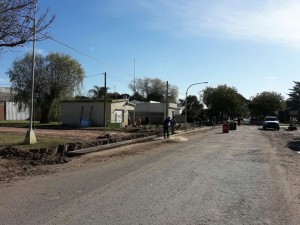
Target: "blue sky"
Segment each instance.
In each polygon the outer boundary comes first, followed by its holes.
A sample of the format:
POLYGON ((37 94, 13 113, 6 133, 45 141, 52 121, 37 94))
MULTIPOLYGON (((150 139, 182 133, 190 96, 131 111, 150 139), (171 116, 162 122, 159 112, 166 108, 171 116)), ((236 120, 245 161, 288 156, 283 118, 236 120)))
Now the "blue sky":
MULTIPOLYGON (((49 31, 54 39, 58 40, 96 59, 89 58, 52 40, 47 40, 37 43, 37 48, 40 53, 59 52, 69 54, 83 65, 86 73, 82 94, 84 95, 95 85, 104 86, 103 72, 107 72, 107 84, 111 91, 116 91, 120 93, 131 93, 127 86, 134 78, 134 67, 136 78, 157 77, 179 87, 179 98, 184 98, 187 87, 194 83, 207 81, 208 84, 196 85, 190 88, 188 94, 193 94, 198 96, 198 92, 207 86, 216 87, 224 84, 237 89, 239 93, 248 98, 264 91, 275 91, 281 93, 285 98, 294 85, 293 81, 299 81, 300 65, 300 1, 296 0, 159 0, 60 0, 46 1, 40 0, 38 7, 42 10, 49 7, 50 12, 57 16, 49 31)), ((14 49, 2 55, 0 63, 0 86, 9 86, 8 78, 5 73, 16 57, 22 57, 26 52, 31 51, 31 43, 21 48, 14 49)))

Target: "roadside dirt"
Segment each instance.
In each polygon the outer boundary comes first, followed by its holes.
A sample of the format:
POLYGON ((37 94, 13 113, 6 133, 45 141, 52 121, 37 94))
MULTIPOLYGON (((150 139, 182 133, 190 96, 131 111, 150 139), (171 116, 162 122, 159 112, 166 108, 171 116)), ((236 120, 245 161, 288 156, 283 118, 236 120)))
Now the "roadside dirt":
MULTIPOLYGON (((14 157, 14 156, 7 158, 0 156, 0 182, 11 182, 15 180, 20 179, 24 177, 54 173, 61 169, 63 169, 76 166, 77 163, 85 157, 80 157, 66 158, 64 163, 59 155, 52 155, 49 163, 42 164, 40 161, 34 160, 30 157, 29 158, 23 157, 14 157), (53 165, 46 165, 51 164, 53 165)), ((75 140, 78 141, 85 141, 94 140, 104 135, 108 134, 112 137, 120 137, 128 135, 128 132, 116 131, 105 131, 97 129, 63 130, 41 129, 35 129, 35 135, 50 135, 53 137, 62 137, 69 140, 71 142, 75 140)), ((21 133, 25 135, 28 129, 24 128, 0 127, 0 133, 21 133)), ((12 149, 12 151, 18 151, 18 149, 12 149)), ((120 155, 124 155, 126 153, 120 153, 120 155)), ((111 150, 109 152, 113 154, 111 150)), ((109 157, 113 157, 113 155, 109 157)))

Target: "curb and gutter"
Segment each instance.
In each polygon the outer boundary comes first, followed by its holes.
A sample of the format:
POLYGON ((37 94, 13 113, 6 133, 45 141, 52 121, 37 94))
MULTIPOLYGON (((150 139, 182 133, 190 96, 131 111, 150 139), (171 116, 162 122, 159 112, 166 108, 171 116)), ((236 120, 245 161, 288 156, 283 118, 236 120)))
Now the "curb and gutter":
MULTIPOLYGON (((101 145, 93 147, 91 147, 75 150, 70 151, 66 151, 65 154, 67 156, 75 156, 82 155, 90 153, 95 152, 106 150, 122 146, 138 143, 140 143, 157 140, 165 140, 160 137, 156 135, 151 135, 149 136, 143 137, 130 140, 122 141, 114 143, 110 143, 105 145, 101 145)), ((171 136, 177 136, 183 134, 195 132, 199 131, 199 129, 202 130, 207 130, 211 128, 209 127, 202 127, 200 128, 194 129, 186 131, 178 131, 174 134, 171 136)))

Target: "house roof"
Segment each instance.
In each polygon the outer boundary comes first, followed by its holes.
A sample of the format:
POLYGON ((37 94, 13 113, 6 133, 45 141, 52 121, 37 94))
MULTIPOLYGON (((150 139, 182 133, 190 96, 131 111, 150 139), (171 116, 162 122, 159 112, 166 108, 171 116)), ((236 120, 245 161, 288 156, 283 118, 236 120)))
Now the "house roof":
POLYGON ((134 105, 135 104, 136 105, 144 102, 136 100, 132 100, 130 101, 129 102, 134 105))

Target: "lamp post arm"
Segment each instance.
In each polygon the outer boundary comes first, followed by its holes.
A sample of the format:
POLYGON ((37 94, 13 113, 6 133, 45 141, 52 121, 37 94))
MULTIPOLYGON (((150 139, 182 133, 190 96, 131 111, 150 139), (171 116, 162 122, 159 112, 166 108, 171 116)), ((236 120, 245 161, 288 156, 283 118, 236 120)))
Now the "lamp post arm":
POLYGON ((198 82, 200 83, 195 83, 190 85, 187 89, 186 92, 186 97, 189 89, 189 88, 195 85, 200 84, 207 83, 209 82, 198 82))
POLYGON ((189 88, 195 85, 200 84, 207 83, 209 82, 200 82, 192 84, 189 86, 188 87, 186 91, 185 106, 185 132, 187 129, 187 96, 189 88))

